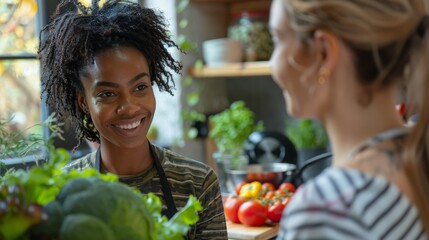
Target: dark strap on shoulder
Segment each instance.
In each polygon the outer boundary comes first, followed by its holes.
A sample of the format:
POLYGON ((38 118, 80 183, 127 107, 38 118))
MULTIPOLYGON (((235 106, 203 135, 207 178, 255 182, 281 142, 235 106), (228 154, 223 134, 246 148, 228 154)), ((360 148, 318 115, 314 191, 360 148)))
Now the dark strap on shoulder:
POLYGON ((163 193, 164 194, 164 198, 166 202, 167 207, 166 211, 163 211, 163 215, 167 216, 169 220, 177 211, 172 195, 171 189, 164 171, 162 167, 161 163, 153 148, 154 148, 152 144, 149 144, 150 151, 151 155, 152 156, 154 161, 155 167, 159 175, 163 193))

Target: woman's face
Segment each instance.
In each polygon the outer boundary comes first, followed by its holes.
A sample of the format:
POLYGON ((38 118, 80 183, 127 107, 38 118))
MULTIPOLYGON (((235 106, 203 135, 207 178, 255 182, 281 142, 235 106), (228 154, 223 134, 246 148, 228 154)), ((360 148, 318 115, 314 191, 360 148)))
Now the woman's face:
POLYGON ((270 61, 272 69, 272 75, 274 80, 281 89, 285 98, 288 113, 293 116, 298 117, 310 117, 314 116, 313 108, 314 100, 313 92, 314 88, 314 83, 317 82, 317 78, 312 69, 317 60, 315 56, 311 57, 308 47, 303 45, 296 37, 296 35, 288 25, 288 21, 281 0, 274 0, 271 7, 270 18, 269 23, 275 47, 270 61))
POLYGON ((134 48, 124 47, 118 47, 105 50, 96 55, 94 63, 86 69, 85 73, 80 76, 84 87, 84 94, 78 92, 78 101, 83 110, 88 109, 94 124, 100 135, 100 141, 103 146, 109 146, 123 148, 130 148, 139 147, 147 141, 146 136, 155 112, 155 99, 152 87, 148 63, 144 55, 134 48))

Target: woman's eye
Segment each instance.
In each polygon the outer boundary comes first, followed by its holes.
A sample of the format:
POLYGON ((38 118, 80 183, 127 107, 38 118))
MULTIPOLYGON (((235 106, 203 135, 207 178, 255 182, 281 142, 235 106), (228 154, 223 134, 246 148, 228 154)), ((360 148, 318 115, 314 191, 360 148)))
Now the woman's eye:
POLYGON ((142 84, 138 85, 135 89, 135 91, 142 91, 146 89, 148 87, 144 84, 142 84))
POLYGON ((114 93, 112 92, 102 92, 98 94, 97 93, 97 97, 104 98, 113 97, 114 95, 114 93))

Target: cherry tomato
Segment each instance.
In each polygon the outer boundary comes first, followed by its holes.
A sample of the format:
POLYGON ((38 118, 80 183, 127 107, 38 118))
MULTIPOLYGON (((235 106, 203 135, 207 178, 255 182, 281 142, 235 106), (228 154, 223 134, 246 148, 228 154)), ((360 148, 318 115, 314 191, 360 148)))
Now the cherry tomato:
POLYGON ((275 188, 274 184, 273 184, 269 182, 264 182, 262 185, 262 190, 265 194, 266 193, 269 191, 274 191, 275 189, 275 188))
POLYGON ((267 206, 262 205, 259 201, 255 200, 251 200, 246 202, 241 205, 238 211, 238 218, 242 224, 249 226, 260 226, 264 224, 267 219, 268 210, 267 206))
POLYGON ((291 199, 291 197, 286 197, 282 202, 282 204, 286 207, 289 203, 291 199))
POLYGON ((237 184, 235 188, 235 192, 237 196, 238 196, 242 187, 243 186, 249 182, 242 182, 238 184, 237 184))
POLYGON ((287 196, 287 192, 284 191, 287 191, 283 189, 283 190, 281 189, 279 189, 275 191, 275 196, 278 197, 283 197, 287 196))
POLYGON ((269 199, 271 199, 275 197, 275 191, 269 191, 265 194, 264 198, 269 199))
POLYGON ((234 223, 240 223, 240 221, 238 217, 238 212, 240 207, 246 200, 242 198, 235 196, 229 196, 225 201, 224 206, 224 210, 226 218, 230 221, 234 223))
POLYGON ((258 181, 258 177, 257 173, 255 173, 250 172, 248 173, 247 174, 245 179, 247 183, 248 182, 258 181))
POLYGON ((285 192, 286 193, 294 193, 296 189, 295 190, 295 186, 291 183, 289 182, 285 182, 281 184, 278 188, 278 190, 281 190, 285 192))
POLYGON ((268 208, 268 212, 267 215, 268 219, 269 219, 273 222, 279 222, 281 218, 283 211, 285 207, 285 205, 280 202, 276 202, 268 208))

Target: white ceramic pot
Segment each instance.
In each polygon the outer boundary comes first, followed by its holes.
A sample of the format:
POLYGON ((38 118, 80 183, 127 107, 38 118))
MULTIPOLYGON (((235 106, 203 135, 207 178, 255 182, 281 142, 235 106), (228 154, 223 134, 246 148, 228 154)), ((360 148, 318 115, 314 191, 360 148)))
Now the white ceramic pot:
POLYGON ((242 62, 243 54, 242 46, 240 41, 227 38, 220 38, 208 40, 203 42, 203 57, 207 66, 219 66, 228 63, 242 62))

